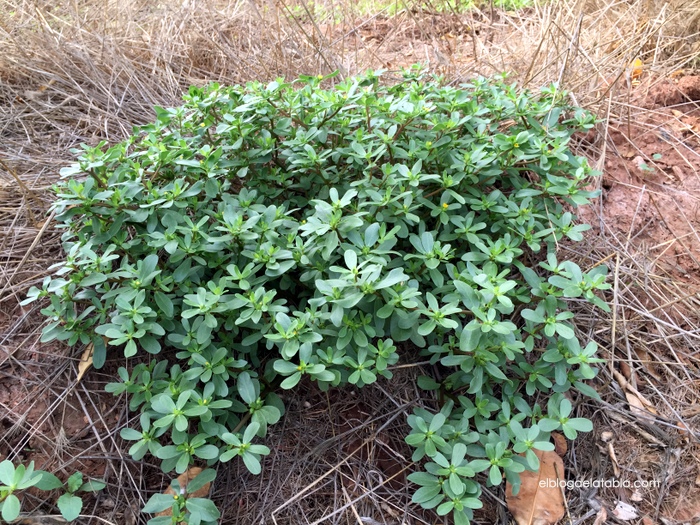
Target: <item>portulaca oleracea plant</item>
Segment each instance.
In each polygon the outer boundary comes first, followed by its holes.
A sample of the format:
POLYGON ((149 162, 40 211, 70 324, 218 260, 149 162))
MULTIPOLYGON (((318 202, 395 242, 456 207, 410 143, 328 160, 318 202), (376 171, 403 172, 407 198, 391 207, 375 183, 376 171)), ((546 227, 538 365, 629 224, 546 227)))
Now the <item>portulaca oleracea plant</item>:
MULTIPOLYGON (((596 397, 588 381, 596 376, 596 343, 577 340, 567 298, 577 298, 607 309, 598 291, 608 289, 604 265, 585 272, 572 262, 557 260, 556 247, 561 240, 580 241, 588 226, 576 224, 572 211, 593 195, 583 189, 594 173, 584 158, 573 155, 568 145, 573 133, 594 127, 595 117, 566 103, 566 96, 553 85, 533 94, 500 80, 478 79, 456 88, 412 70, 393 86, 372 72, 334 84, 322 76, 227 87, 191 88, 181 108, 156 108, 157 119, 115 146, 85 147, 56 190, 55 216, 63 228, 66 258, 40 288, 31 288, 28 301, 46 297, 44 341, 58 339, 72 345, 93 344, 96 368, 123 355, 129 359, 108 391, 129 394, 130 409, 140 414, 138 427, 121 430, 135 460, 150 455, 160 459, 164 471, 181 473, 195 463, 212 466, 239 457, 253 474, 260 473, 268 426, 279 422, 285 409, 277 394, 307 379, 324 389, 350 383, 359 387, 392 377, 392 366, 418 353, 441 370, 441 378, 421 377, 418 385, 437 394, 439 412, 416 407, 406 439, 421 470, 410 475, 416 503, 465 525, 481 505, 481 487, 510 481, 517 491, 520 471, 539 468, 535 450, 552 450, 550 432, 561 431, 570 439, 593 428, 589 420, 573 417, 570 390, 596 397)), ((210 504, 174 502, 158 496, 145 509, 153 513, 174 506, 173 515, 153 518, 150 523, 215 523, 219 513, 210 504)))

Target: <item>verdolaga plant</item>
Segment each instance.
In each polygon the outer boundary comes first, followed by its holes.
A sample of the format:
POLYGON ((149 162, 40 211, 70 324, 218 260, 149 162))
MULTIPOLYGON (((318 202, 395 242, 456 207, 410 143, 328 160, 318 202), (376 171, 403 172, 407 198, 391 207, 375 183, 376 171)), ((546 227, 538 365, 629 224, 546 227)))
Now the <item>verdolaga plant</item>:
POLYGON ((579 345, 565 298, 580 298, 607 309, 595 291, 608 288, 604 265, 584 273, 574 262, 556 260, 555 244, 565 237, 578 242, 588 225, 576 225, 570 209, 587 202, 592 194, 582 189, 594 171, 567 147, 573 133, 594 126, 594 116, 567 104, 565 95, 553 85, 534 94, 498 80, 479 78, 458 88, 442 84, 413 69, 398 85, 386 85, 375 72, 324 89, 322 77, 303 77, 294 82, 251 83, 246 86, 191 88, 181 108, 156 108, 157 122, 136 129, 132 138, 113 146, 84 147, 77 164, 61 172, 68 179, 57 185, 56 218, 63 227, 66 258, 42 288, 31 288, 28 301, 47 296, 51 303, 41 311, 51 319, 42 339, 94 345, 94 365, 101 368, 108 356, 135 357, 107 390, 130 395, 130 409, 140 412, 140 428, 123 430, 136 460, 149 453, 161 459, 163 470, 181 473, 199 459, 210 465, 240 456, 251 473, 261 472, 260 458, 270 449, 254 442, 282 417, 283 407, 275 390, 293 388, 306 375, 323 389, 348 383, 363 386, 391 376, 404 342, 410 341, 444 371, 444 379, 421 378, 421 387, 439 391, 443 406, 437 414, 420 408, 408 419, 412 430, 406 439, 426 469, 408 478, 419 486, 413 501, 465 524, 480 504, 479 472, 487 485, 500 485, 504 476, 517 487, 520 471, 539 468, 534 449, 551 450, 549 432, 561 429, 569 439, 592 428, 588 420, 571 417, 572 404, 563 394, 573 388, 591 397, 597 394, 585 381, 595 377, 595 342, 579 345), (536 401, 548 397, 546 408, 536 401))
POLYGON ((43 491, 52 491, 57 490, 61 493, 56 502, 62 517, 69 521, 75 520, 80 514, 83 507, 83 501, 78 493, 102 490, 106 485, 102 480, 90 479, 84 482, 82 472, 76 472, 69 477, 64 484, 54 474, 41 470, 35 470, 33 460, 26 467, 23 463, 16 466, 9 460, 2 460, 0 464, 0 518, 7 523, 13 522, 19 517, 21 510, 21 502, 15 493, 21 493, 33 487, 43 491))

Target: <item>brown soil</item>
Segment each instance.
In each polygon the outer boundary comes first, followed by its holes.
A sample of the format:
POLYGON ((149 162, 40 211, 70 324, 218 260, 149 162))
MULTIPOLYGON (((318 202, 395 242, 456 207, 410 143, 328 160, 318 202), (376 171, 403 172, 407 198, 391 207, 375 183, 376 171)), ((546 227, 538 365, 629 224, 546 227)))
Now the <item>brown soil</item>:
POLYGON ((614 236, 624 244, 640 252, 650 265, 649 272, 669 272, 684 279, 693 287, 700 285, 700 235, 698 235, 700 202, 700 105, 687 102, 692 97, 700 97, 700 75, 680 78, 677 83, 662 83, 636 102, 649 109, 606 127, 606 136, 599 132, 592 132, 580 138, 579 146, 585 151, 595 147, 594 162, 599 151, 604 151, 603 175, 599 185, 602 190, 600 206, 579 210, 582 219, 600 228, 602 234, 614 236), (686 101, 673 107, 660 105, 659 101, 677 101, 682 99, 686 101))

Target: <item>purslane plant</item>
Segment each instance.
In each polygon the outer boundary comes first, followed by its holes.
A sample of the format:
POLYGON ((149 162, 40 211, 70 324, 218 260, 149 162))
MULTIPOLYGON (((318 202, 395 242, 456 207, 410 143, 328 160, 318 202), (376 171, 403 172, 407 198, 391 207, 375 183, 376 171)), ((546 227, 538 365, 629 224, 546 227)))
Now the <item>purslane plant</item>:
POLYGON ((70 476, 64 484, 53 474, 40 470, 34 470, 34 462, 30 462, 28 466, 21 464, 15 466, 10 460, 3 460, 0 464, 0 516, 4 522, 10 523, 17 519, 21 510, 21 503, 15 492, 21 492, 32 487, 45 491, 59 490, 63 493, 58 498, 56 503, 63 517, 68 521, 73 521, 79 516, 83 506, 82 498, 77 494, 81 492, 98 491, 105 487, 105 483, 99 480, 91 479, 84 482, 82 473, 77 472, 70 476))
POLYGON ((566 103, 566 96, 553 85, 535 94, 506 84, 504 79, 478 79, 456 88, 412 70, 398 84, 388 85, 372 72, 325 89, 323 76, 230 87, 191 88, 181 107, 157 110, 157 120, 115 146, 85 147, 56 190, 55 216, 64 229, 65 258, 27 300, 46 298, 44 341, 56 339, 72 344, 93 344, 95 367, 121 355, 132 358, 107 390, 130 395, 130 408, 140 413, 136 427, 121 431, 135 459, 150 454, 161 459, 164 470, 182 473, 196 461, 210 465, 239 456, 255 474, 269 450, 258 442, 285 410, 275 391, 292 388, 306 377, 324 389, 349 383, 361 386, 389 377, 409 341, 442 370, 441 379, 421 378, 420 387, 439 391, 440 412, 416 409, 407 440, 426 469, 409 477, 418 487, 413 501, 465 524, 480 504, 481 483, 496 485, 505 477, 517 487, 520 471, 539 467, 533 449, 550 449, 550 432, 561 429, 569 438, 592 428, 588 420, 572 417, 569 389, 596 396, 587 382, 596 375, 595 342, 578 343, 567 298, 607 307, 598 292, 607 288, 604 265, 584 273, 574 262, 556 260, 556 244, 565 238, 578 242, 588 226, 576 224, 571 211, 592 197, 584 188, 594 170, 567 147, 572 134, 593 127, 595 117, 566 103), (535 400, 550 395, 545 407, 535 400))

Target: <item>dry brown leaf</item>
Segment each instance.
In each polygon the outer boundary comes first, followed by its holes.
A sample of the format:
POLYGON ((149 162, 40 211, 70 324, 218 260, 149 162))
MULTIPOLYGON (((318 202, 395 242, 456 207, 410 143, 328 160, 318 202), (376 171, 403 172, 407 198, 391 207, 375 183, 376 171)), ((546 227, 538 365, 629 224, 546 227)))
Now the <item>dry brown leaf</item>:
POLYGON ((645 398, 641 393, 630 384, 620 372, 613 371, 613 375, 623 390, 624 392, 632 413, 638 415, 658 414, 658 413, 652 403, 645 398))
POLYGON ((636 508, 629 504, 618 500, 616 507, 613 511, 613 515, 618 519, 622 521, 628 521, 632 520, 637 519, 638 515, 636 508))
POLYGON ((646 516, 643 516, 641 521, 641 525, 655 525, 655 523, 649 516, 645 515, 646 516))
POLYGON ((553 451, 535 451, 540 461, 540 468, 538 472, 524 471, 521 475, 521 486, 517 495, 513 495, 510 483, 506 483, 506 500, 508 508, 518 525, 554 525, 565 515, 565 503, 560 484, 564 471, 564 464, 560 456, 553 451))
POLYGON ((688 442, 689 440, 690 434, 690 430, 686 424, 682 421, 679 420, 677 424, 678 428, 678 432, 681 437, 682 437, 684 441, 688 442))
POLYGON ((551 435, 554 441, 555 448, 555 452, 561 457, 565 455, 568 449, 566 438, 562 434, 558 432, 552 432, 551 435))
POLYGON ((593 525, 603 525, 606 523, 608 516, 607 512, 605 508, 606 507, 601 507, 597 514, 594 522, 593 525))
POLYGON ((620 371, 624 377, 628 380, 631 380, 632 375, 630 366, 624 361, 620 361, 619 363, 620 371))
POLYGON ((76 380, 77 384, 82 378, 87 371, 92 365, 93 361, 93 355, 94 347, 92 343, 89 343, 86 347, 84 351, 78 364, 78 374, 76 380))
POLYGON ((613 444, 614 440, 614 434, 609 431, 605 431, 601 433, 601 440, 603 444, 598 445, 599 450, 604 453, 608 452, 607 453, 611 461, 615 477, 619 477, 621 472, 620 471, 613 444))
POLYGON ((662 381, 661 377, 657 371, 655 366, 654 361, 646 350, 642 348, 636 348, 637 356, 641 365, 644 366, 644 370, 648 373, 658 381, 662 381))
POLYGON ((619 467, 619 464, 617 460, 615 451, 613 445, 613 441, 607 443, 607 451, 613 467, 613 472, 616 478, 620 478, 621 471, 619 467))
MULTIPOLYGON (((202 472, 202 469, 198 467, 192 467, 185 472, 177 477, 178 484, 179 484, 181 493, 184 494, 186 488, 189 482, 202 472)), ((188 495, 188 497, 199 498, 205 497, 208 495, 211 483, 206 483, 204 486, 188 495)), ((172 513, 172 509, 167 509, 156 514, 156 516, 170 516, 172 513)), ((175 496, 175 492, 170 485, 164 492, 164 494, 175 496)), ((185 524, 182 521, 180 525, 185 524)))
POLYGON ((614 438, 614 433, 610 431, 605 431, 601 433, 601 440, 605 443, 606 443, 613 440, 614 438))
POLYGON ((635 395, 625 390, 625 396, 627 400, 631 410, 632 414, 643 415, 645 412, 645 406, 641 399, 635 395))

